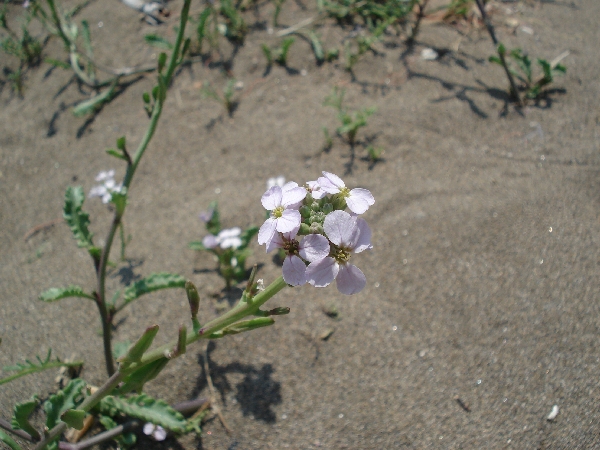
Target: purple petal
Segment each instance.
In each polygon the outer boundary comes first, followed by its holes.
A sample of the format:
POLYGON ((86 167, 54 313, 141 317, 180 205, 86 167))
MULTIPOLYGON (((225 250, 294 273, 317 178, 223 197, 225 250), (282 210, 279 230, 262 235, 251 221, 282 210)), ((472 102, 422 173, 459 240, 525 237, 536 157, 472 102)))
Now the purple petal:
POLYGON ((260 245, 269 243, 273 237, 275 233, 277 224, 275 218, 269 218, 264 222, 259 231, 258 236, 258 241, 260 245))
POLYGON ((159 425, 158 425, 156 429, 153 433, 152 435, 156 441, 162 441, 166 439, 167 433, 165 429, 159 425))
POLYGON ((328 178, 324 177, 319 177, 317 181, 322 190, 327 193, 331 194, 335 194, 339 192, 340 192, 340 188, 330 181, 328 178))
POLYGON ((155 425, 152 423, 148 422, 144 424, 143 429, 143 433, 146 435, 151 435, 155 428, 155 425))
MULTIPOLYGON (((277 231, 284 233, 289 232, 293 230, 300 225, 301 221, 301 215, 297 210, 287 209, 283 211, 282 216, 276 219, 277 226, 276 224, 277 231)), ((260 230, 259 233, 260 236, 260 230)))
POLYGON ((338 276, 339 266, 335 259, 331 257, 327 257, 319 261, 311 263, 306 270, 307 281, 311 284, 317 287, 323 287, 327 286, 338 276))
POLYGON ((321 260, 329 255, 330 247, 328 240, 324 236, 317 234, 310 234, 302 240, 299 246, 299 255, 310 262, 315 262, 321 260))
POLYGON ((302 201, 306 197, 307 193, 306 189, 303 187, 296 187, 283 191, 282 197, 281 204, 287 208, 302 201))
POLYGON ((282 233, 274 233, 273 237, 272 238, 267 244, 266 252, 268 253, 275 249, 276 248, 282 248, 284 244, 284 240, 281 234, 282 233))
POLYGON ((318 181, 310 181, 306 183, 311 191, 312 198, 317 199, 317 200, 323 198, 327 193, 321 189, 321 187, 318 183, 318 181))
POLYGON ((325 217, 323 228, 328 238, 336 245, 348 245, 353 241, 353 237, 357 233, 356 218, 351 216, 349 213, 341 210, 334 210, 325 217))
POLYGON ((322 172, 325 178, 329 180, 332 184, 339 188, 345 187, 345 184, 341 178, 340 178, 336 175, 335 174, 324 171, 322 172))
POLYGON ((263 206, 266 210, 271 211, 281 205, 282 195, 282 191, 281 187, 277 186, 273 186, 265 192, 261 198, 261 202, 263 206))
POLYGON ((351 295, 359 292, 366 286, 366 278, 362 271, 354 265, 349 264, 345 264, 340 266, 336 281, 338 291, 346 295, 351 295))
POLYGON ((290 285, 295 286, 302 285, 306 283, 306 265, 298 256, 292 255, 285 258, 283 265, 283 275, 284 281, 290 285))
POLYGON ((291 181, 287 183, 285 183, 282 187, 282 192, 285 192, 297 187, 298 187, 298 184, 295 182, 291 181))
POLYGON ((372 248, 371 241, 371 231, 365 220, 361 218, 358 218, 356 223, 359 230, 359 233, 353 247, 355 253, 359 253, 365 250, 372 248))
POLYGON ((208 235, 203 238, 202 243, 204 247, 208 249, 212 249, 218 246, 219 245, 219 241, 216 236, 212 235, 208 235))
POLYGON ((346 198, 346 202, 349 209, 353 212, 357 214, 362 214, 368 210, 369 206, 374 204, 375 200, 370 191, 360 188, 355 188, 350 191, 350 195, 346 198))

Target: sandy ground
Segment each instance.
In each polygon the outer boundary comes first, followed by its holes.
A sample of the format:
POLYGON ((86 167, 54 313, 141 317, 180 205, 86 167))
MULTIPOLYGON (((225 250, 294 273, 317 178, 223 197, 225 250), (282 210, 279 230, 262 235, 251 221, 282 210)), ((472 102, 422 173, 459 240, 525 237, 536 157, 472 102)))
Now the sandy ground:
MULTIPOLYGON (((533 35, 497 24, 503 42, 549 60, 569 49, 567 76, 558 79, 549 102, 517 112, 512 106, 503 115, 506 81, 500 68, 486 62, 493 49, 487 35, 474 29, 466 36, 447 26, 425 24, 413 54, 403 54, 405 46, 386 46, 382 55, 367 54, 356 66, 356 81, 334 63, 316 67, 308 42, 297 40, 290 52, 290 72, 276 66, 266 77, 260 43, 276 39, 255 28, 233 60, 232 72, 245 86, 238 94, 241 104, 230 119, 218 104, 201 97, 199 83, 225 84, 225 75, 198 63, 181 70, 171 89, 161 124, 133 183, 125 223, 133 238, 127 252, 129 260, 109 273, 110 292, 156 270, 180 273, 194 281, 202 294, 201 318, 211 319, 225 303, 212 257, 187 250, 187 243, 205 235, 197 216, 212 200, 219 200, 224 226, 259 224, 264 216, 260 201, 268 177, 279 175, 300 182, 313 179, 325 170, 340 174, 348 185, 369 188, 377 201, 365 216, 373 231, 373 250, 354 257, 369 279, 365 290, 348 298, 335 290, 305 287, 286 290, 268 305, 291 307, 291 315, 278 318, 274 327, 217 341, 209 349, 211 373, 233 433, 228 435, 217 419, 205 424, 203 437, 170 438, 155 448, 237 449, 424 449, 583 449, 600 448, 600 321, 598 251, 600 92, 598 61, 600 2, 589 0, 502 3, 533 35), (378 110, 357 138, 385 148, 384 160, 370 168, 359 145, 352 163, 348 144, 336 138, 330 153, 322 153, 322 126, 337 127, 334 110, 321 105, 334 86, 344 87, 349 108, 376 106, 378 110), (438 61, 422 61, 419 53, 424 46, 448 50, 438 61), (332 320, 322 310, 336 306, 340 320, 332 320), (561 409, 553 423, 545 420, 555 404, 561 409), (327 330, 335 330, 327 341, 319 339, 327 330)), ((77 248, 65 224, 56 225, 24 241, 24 235, 34 227, 61 217, 64 188, 79 183, 88 192, 98 171, 114 167, 120 180, 124 169, 103 152, 123 134, 134 147, 147 127, 140 94, 152 86, 152 75, 133 84, 89 122, 73 117, 68 108, 84 97, 65 72, 43 66, 27 74, 25 99, 15 98, 6 84, 1 90, 0 133, 0 367, 44 353, 50 346, 61 359, 74 355, 85 360, 84 377, 97 385, 105 379, 96 307, 90 301, 71 299, 45 305, 36 298, 46 288, 74 283, 93 289, 93 270, 85 252, 77 248)), ((155 51, 144 44, 143 35, 158 30, 139 21, 136 13, 116 2, 94 2, 79 16, 90 21, 98 59, 107 65, 120 66, 150 62, 155 51)), ((179 324, 188 322, 184 292, 171 290, 146 296, 126 310, 115 333, 115 341, 134 339, 149 324, 160 324, 159 343, 174 339, 179 324)), ((203 367, 203 346, 195 345, 148 386, 148 392, 172 403, 208 394, 203 367)), ((10 419, 13 403, 53 391, 55 371, 23 378, 0 388, 0 416, 10 419)), ((86 200, 98 244, 103 242, 111 215, 97 199, 86 200)), ((281 271, 256 243, 250 261, 264 264, 259 275, 269 282, 281 271)), ((290 1, 281 17, 281 25, 290 26, 315 12, 290 1)), ((172 38, 177 13, 158 31, 172 38)), ((264 6, 255 21, 270 21, 271 6, 264 6)), ((322 32, 332 41, 340 30, 330 25, 322 32)), ((59 55, 59 42, 50 42, 45 52, 59 55)))

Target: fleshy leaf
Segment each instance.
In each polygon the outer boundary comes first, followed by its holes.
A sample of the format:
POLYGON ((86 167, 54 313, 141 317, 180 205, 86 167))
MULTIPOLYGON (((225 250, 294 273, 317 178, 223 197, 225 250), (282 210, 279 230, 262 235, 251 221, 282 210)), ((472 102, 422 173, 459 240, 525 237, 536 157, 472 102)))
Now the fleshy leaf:
POLYGON ((33 396, 32 399, 26 402, 16 404, 14 407, 14 414, 11 422, 11 426, 15 429, 21 429, 30 434, 34 439, 39 440, 40 436, 37 430, 31 425, 29 421, 29 417, 38 404, 36 396, 33 396))
POLYGON ((89 214, 83 212, 82 208, 85 198, 83 190, 81 186, 77 186, 75 187, 69 186, 65 193, 65 202, 63 212, 63 216, 68 224, 77 242, 78 247, 93 247, 92 239, 93 235, 88 229, 89 223, 89 214))
POLYGON ((8 376, 4 378, 0 379, 0 385, 7 383, 13 380, 26 375, 43 371, 51 368, 62 367, 75 367, 83 365, 83 361, 67 362, 63 362, 58 358, 51 360, 51 349, 49 349, 46 357, 43 361, 39 356, 36 356, 38 363, 36 363, 26 359, 25 363, 18 363, 13 366, 7 366, 3 367, 3 371, 19 371, 16 373, 8 376))
POLYGON ((162 289, 173 288, 184 288, 186 280, 183 276, 175 274, 165 273, 153 273, 147 277, 137 281, 126 289, 124 295, 124 304, 127 304, 132 301, 145 294, 162 289))
POLYGON ((188 247, 193 250, 201 251, 203 250, 207 250, 207 248, 203 245, 202 241, 193 241, 188 244, 188 247))
POLYGON ((91 114, 101 109, 104 104, 110 102, 114 96, 116 84, 114 83, 109 87, 104 90, 104 91, 88 100, 82 102, 76 105, 73 109, 73 114, 77 117, 83 116, 87 114, 91 114))
POLYGON ((130 347, 124 355, 120 357, 118 361, 125 364, 129 363, 138 362, 151 345, 159 330, 159 325, 154 325, 147 328, 140 338, 130 347))
POLYGON ((145 394, 140 394, 128 398, 112 396, 108 396, 101 400, 99 404, 99 408, 102 414, 114 416, 120 413, 148 422, 159 425, 168 430, 178 433, 183 433, 186 428, 186 421, 183 415, 161 400, 157 400, 145 394))
POLYGON ((47 302, 51 302, 70 297, 77 297, 86 298, 90 299, 95 300, 93 296, 84 292, 80 286, 72 285, 67 286, 69 287, 59 288, 51 288, 43 292, 39 296, 39 300, 47 302))
POLYGON ((254 237, 258 234, 259 228, 257 227, 250 227, 241 233, 240 238, 242 240, 242 244, 239 249, 243 249, 247 247, 254 237))
POLYGON ((49 399, 43 404, 47 415, 46 426, 51 429, 60 422, 60 418, 62 413, 69 409, 75 409, 83 400, 84 394, 83 394, 86 384, 84 380, 80 379, 72 379, 64 389, 49 397, 49 399))
POLYGON ((21 447, 7 434, 4 431, 0 430, 0 441, 5 443, 12 450, 21 450, 21 447))
POLYGON ((152 380, 159 374, 169 361, 166 357, 164 357, 145 365, 129 374, 125 379, 123 384, 119 389, 119 393, 122 394, 128 393, 134 391, 141 392, 145 383, 152 380))
POLYGON ((86 415, 86 411, 75 409, 70 409, 61 414, 61 420, 71 427, 81 431, 84 425, 84 419, 86 415))
POLYGON ((259 328, 272 325, 276 321, 269 317, 263 317, 239 322, 229 326, 222 330, 212 334, 209 337, 210 339, 214 339, 223 337, 227 335, 231 335, 249 331, 259 328))

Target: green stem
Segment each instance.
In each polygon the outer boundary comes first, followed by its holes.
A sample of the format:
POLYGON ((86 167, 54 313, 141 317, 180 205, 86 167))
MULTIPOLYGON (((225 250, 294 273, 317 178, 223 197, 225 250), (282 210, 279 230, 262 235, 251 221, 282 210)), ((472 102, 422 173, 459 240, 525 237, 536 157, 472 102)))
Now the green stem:
MULTIPOLYGON (((106 268, 115 233, 121 222, 125 206, 121 211, 116 210, 102 254, 97 273, 97 303, 102 321, 105 358, 107 373, 111 376, 115 373, 115 369, 111 346, 111 329, 112 315, 109 315, 106 307, 105 290, 106 268)), ((155 104, 149 126, 135 154, 131 164, 128 164, 127 171, 123 183, 123 189, 127 192, 136 169, 148 145, 154 134, 166 95, 159 95, 155 104)), ((179 29, 175 45, 167 71, 163 79, 166 90, 179 60, 179 55, 187 22, 191 0, 185 0, 182 10, 179 29)))
MULTIPOLYGON (((244 298, 233 308, 221 316, 205 324, 198 333, 188 332, 186 339, 186 346, 200 339, 209 339, 210 335, 248 316, 253 315, 257 312, 262 305, 287 286, 281 275, 273 282, 249 301, 244 301, 244 298)), ((138 363, 131 364, 127 369, 128 373, 165 356, 165 352, 170 352, 178 342, 176 340, 167 344, 150 351, 145 354, 138 363)))
POLYGON ((125 239, 124 226, 122 220, 119 227, 120 238, 121 240, 121 253, 120 258, 121 256, 121 261, 125 261, 125 250, 126 244, 125 239))

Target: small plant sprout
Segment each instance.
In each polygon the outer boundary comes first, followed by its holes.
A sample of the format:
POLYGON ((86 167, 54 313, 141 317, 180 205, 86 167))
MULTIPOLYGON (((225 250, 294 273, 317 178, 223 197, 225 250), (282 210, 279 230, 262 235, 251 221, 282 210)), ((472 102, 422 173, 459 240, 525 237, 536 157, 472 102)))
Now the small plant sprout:
POLYGON ((236 84, 236 80, 232 78, 227 81, 227 83, 223 89, 222 94, 220 94, 208 83, 201 88, 202 95, 206 98, 211 98, 217 101, 222 104, 226 111, 229 116, 232 117, 238 105, 238 101, 234 99, 235 88, 236 84))
POLYGON ((261 47, 267 61, 267 72, 274 62, 283 67, 287 67, 287 60, 289 49, 295 41, 295 37, 288 37, 283 39, 280 46, 274 49, 269 48, 266 44, 262 44, 261 47))
MULTIPOLYGON (((371 116, 376 110, 376 108, 366 108, 350 113, 342 106, 345 90, 340 90, 335 86, 333 93, 325 99, 324 106, 330 106, 337 110, 341 126, 336 129, 337 135, 345 135, 350 145, 354 146, 358 129, 367 125, 367 118, 371 116)), ((327 132, 326 137, 327 139, 328 134, 327 132)))
MULTIPOLYGON (((537 100, 544 94, 544 88, 553 82, 555 74, 562 74, 566 73, 566 67, 558 62, 552 63, 544 59, 537 58, 537 64, 541 67, 542 75, 535 79, 533 72, 532 62, 528 55, 522 53, 521 49, 517 48, 510 51, 509 55, 515 62, 519 70, 515 70, 512 66, 508 65, 510 71, 522 84, 522 90, 524 91, 526 99, 537 100)), ((502 58, 496 56, 492 56, 488 59, 495 64, 503 65, 502 58)), ((507 51, 501 42, 498 46, 498 53, 505 56, 507 51)))
POLYGON ((371 232, 364 219, 357 217, 369 209, 376 201, 367 189, 355 188, 350 190, 340 178, 330 172, 323 172, 323 176, 314 181, 310 181, 302 188, 292 181, 281 188, 277 186, 269 188, 262 197, 263 206, 271 213, 259 231, 259 243, 266 245, 267 252, 282 248, 286 255, 283 265, 283 278, 288 285, 297 286, 308 283, 318 287, 326 287, 336 279, 338 289, 341 293, 349 295, 360 292, 366 284, 366 278, 360 269, 349 263, 351 253, 358 253, 371 248, 371 232), (283 217, 284 212, 288 216, 280 230, 278 219, 283 217), (345 211, 347 207, 353 215, 345 211))
POLYGON ((195 241, 190 243, 189 246, 192 250, 207 251, 215 255, 218 261, 218 273, 222 276, 225 281, 227 290, 231 290, 232 282, 238 282, 247 278, 248 274, 245 265, 247 258, 251 255, 251 251, 248 247, 252 239, 258 232, 258 227, 250 227, 243 231, 238 227, 226 229, 221 228, 218 206, 216 202, 212 202, 207 212, 200 213, 200 219, 204 222, 209 233, 202 241, 195 241))

